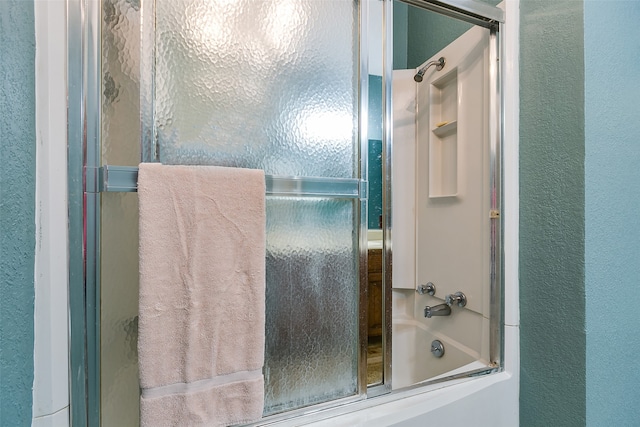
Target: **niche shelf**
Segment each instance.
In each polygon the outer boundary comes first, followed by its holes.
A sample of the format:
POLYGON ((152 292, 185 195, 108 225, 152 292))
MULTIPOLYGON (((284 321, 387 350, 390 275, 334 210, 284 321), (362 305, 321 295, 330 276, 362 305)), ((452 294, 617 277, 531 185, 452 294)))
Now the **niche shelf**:
POLYGON ((452 133, 453 133, 457 131, 457 120, 455 120, 447 123, 440 126, 435 127, 432 131, 437 137, 445 137, 452 133))
POLYGON ((429 140, 429 198, 453 197, 457 196, 458 190, 457 186, 458 180, 458 96, 458 77, 456 68, 430 85, 430 122, 431 134, 429 140))

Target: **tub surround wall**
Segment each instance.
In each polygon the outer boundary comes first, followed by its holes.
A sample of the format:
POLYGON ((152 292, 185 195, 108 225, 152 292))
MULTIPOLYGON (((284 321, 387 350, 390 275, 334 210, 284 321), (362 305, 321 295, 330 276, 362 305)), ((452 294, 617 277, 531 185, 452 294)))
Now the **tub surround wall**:
POLYGON ((584 146, 584 116, 583 1, 527 0, 520 2, 520 276, 521 354, 520 424, 524 427, 548 425, 565 426, 583 426, 585 422, 585 297, 584 146))
POLYGON ((416 84, 413 80, 414 70, 394 70, 392 80, 393 135, 392 140, 392 182, 396 183, 392 189, 392 201, 393 211, 392 226, 393 254, 392 285, 394 289, 408 289, 412 291, 416 289, 415 276, 416 267, 415 260, 415 243, 416 230, 415 222, 416 156, 415 96, 416 84))
MULTIPOLYGON (((450 316, 425 319, 424 306, 443 304, 445 293, 441 288, 436 297, 416 294, 416 234, 416 171, 428 166, 417 164, 415 104, 416 100, 416 84, 413 79, 415 70, 394 70, 393 78, 393 182, 403 184, 394 186, 393 197, 394 214, 393 237, 394 262, 393 275, 393 376, 392 387, 396 389, 427 380, 477 360, 489 361, 489 320, 481 313, 488 313, 488 298, 471 302, 475 311, 454 307, 450 316), (430 352, 430 344, 433 339, 441 339, 445 344, 445 355, 437 360, 430 352)), ((474 290, 471 295, 484 295, 482 291, 474 290)))
POLYGON ((32 390, 34 374, 33 350, 34 340, 34 294, 35 222, 35 162, 36 150, 35 119, 35 52, 34 1, 0 1, 0 296, 0 426, 25 426, 31 424, 32 402, 32 390))
MULTIPOLYGON (((411 310, 393 311, 394 389, 412 384, 408 377, 415 377, 415 382, 423 381, 476 360, 489 364, 489 308, 488 281, 474 279, 489 276, 489 250, 482 254, 482 248, 488 246, 488 237, 484 239, 486 244, 475 244, 489 234, 488 225, 476 220, 479 212, 488 212, 489 189, 480 184, 480 195, 474 177, 483 176, 488 184, 488 169, 483 168, 483 145, 471 144, 477 140, 478 117, 463 107, 438 104, 433 110, 441 109, 449 114, 463 110, 461 116, 467 119, 462 128, 460 145, 464 151, 460 156, 477 159, 480 154, 479 164, 471 161, 465 164, 465 170, 456 174, 463 184, 455 192, 460 198, 453 199, 431 198, 430 187, 423 185, 433 177, 427 171, 442 160, 429 163, 426 148, 433 137, 431 130, 434 125, 430 119, 425 89, 430 86, 417 85, 413 78, 416 70, 394 70, 393 77, 393 179, 394 184, 393 199, 394 214, 393 237, 394 262, 393 275, 394 300, 409 301, 408 294, 413 293, 411 310), (448 289, 440 283, 459 282, 459 276, 451 278, 450 267, 439 259, 433 267, 425 260, 437 258, 440 248, 425 255, 431 248, 416 243, 416 237, 438 248, 449 243, 425 224, 432 223, 435 217, 444 227, 465 228, 461 234, 470 238, 469 246, 480 251, 463 254, 460 259, 467 261, 476 255, 480 257, 476 263, 469 263, 465 271, 474 278, 459 289, 448 289), (443 304, 445 294, 463 290, 470 298, 467 308, 453 307, 450 316, 424 318, 424 306, 443 304), (436 361, 429 352, 431 339, 440 338, 451 351, 436 361), (439 289, 435 297, 415 294, 416 286, 432 280, 439 289), (431 337, 425 345, 409 346, 407 337, 413 333, 420 337, 418 330, 431 337), (419 365, 420 376, 407 375, 407 365, 419 365), (399 324, 407 319, 415 323, 415 327, 409 328, 399 324), (418 121, 415 115, 417 99, 420 103, 417 109, 423 114, 418 121), (418 203, 424 210, 416 219, 418 203), (454 217, 460 222, 446 223, 449 217, 454 217), (435 274, 438 266, 446 269, 435 274), (397 351, 408 346, 407 351, 397 351), (425 124, 422 128, 417 122, 425 124), (454 357, 456 353, 464 356, 454 357), (472 210, 477 214, 468 214, 472 210)), ((478 87, 476 79, 482 84, 485 75, 483 55, 478 55, 479 59, 473 66, 466 64, 463 73, 454 80, 446 79, 449 85, 464 88, 465 100, 481 104, 484 100, 482 91, 476 92, 466 89, 478 87)), ((460 46, 487 46, 480 41, 487 39, 484 30, 477 28, 462 35, 454 30, 456 42, 444 55, 450 58, 469 54, 460 46)), ((429 13, 412 9, 419 16, 429 13)), ((463 24, 462 33, 470 25, 463 24)), ((443 232, 446 240, 451 236, 443 232)), ((456 143, 448 140, 447 144, 456 143)))

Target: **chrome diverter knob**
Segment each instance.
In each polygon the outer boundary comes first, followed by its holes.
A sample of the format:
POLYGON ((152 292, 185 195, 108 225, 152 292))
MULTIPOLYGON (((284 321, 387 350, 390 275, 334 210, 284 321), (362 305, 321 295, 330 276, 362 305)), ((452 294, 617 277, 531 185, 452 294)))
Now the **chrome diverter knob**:
POLYGON ((457 292, 453 294, 446 295, 445 299, 445 303, 449 306, 456 304, 460 307, 465 307, 467 302, 467 299, 463 292, 457 292))
POLYGON ((416 290, 418 294, 427 294, 432 296, 435 295, 436 290, 435 285, 431 282, 429 282, 425 285, 419 285, 416 290))

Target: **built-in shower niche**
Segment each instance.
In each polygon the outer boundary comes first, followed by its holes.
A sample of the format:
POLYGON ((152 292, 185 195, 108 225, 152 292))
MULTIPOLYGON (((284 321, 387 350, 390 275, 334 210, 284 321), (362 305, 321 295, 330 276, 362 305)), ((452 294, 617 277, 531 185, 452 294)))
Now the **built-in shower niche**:
POLYGON ((429 126, 431 131, 429 137, 429 198, 455 197, 458 192, 458 149, 457 144, 458 94, 458 76, 456 67, 447 74, 430 84, 430 109, 429 126))

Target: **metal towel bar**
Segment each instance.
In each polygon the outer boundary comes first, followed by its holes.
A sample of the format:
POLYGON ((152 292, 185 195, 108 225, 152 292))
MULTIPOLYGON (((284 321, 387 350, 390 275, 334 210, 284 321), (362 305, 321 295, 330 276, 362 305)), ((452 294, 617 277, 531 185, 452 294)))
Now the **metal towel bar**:
MULTIPOLYGON (((302 197, 321 197, 355 199, 367 199, 368 189, 367 182, 363 180, 343 178, 305 177, 288 177, 265 175, 266 195, 277 196, 302 197)), ((137 185, 138 167, 132 167, 105 165, 99 168, 87 169, 87 189, 93 188, 95 192, 137 192, 137 185)))

